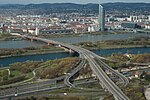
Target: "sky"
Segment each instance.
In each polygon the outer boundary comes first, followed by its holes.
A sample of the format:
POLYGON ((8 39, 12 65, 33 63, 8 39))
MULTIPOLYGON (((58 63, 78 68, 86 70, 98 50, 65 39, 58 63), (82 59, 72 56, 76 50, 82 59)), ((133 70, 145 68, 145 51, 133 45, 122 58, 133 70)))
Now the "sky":
POLYGON ((139 2, 141 2, 150 3, 150 0, 0 0, 0 4, 28 4, 32 3, 36 4, 41 3, 75 3, 82 4, 93 3, 97 3, 101 2, 101 3, 116 2, 136 2, 134 3, 139 2))

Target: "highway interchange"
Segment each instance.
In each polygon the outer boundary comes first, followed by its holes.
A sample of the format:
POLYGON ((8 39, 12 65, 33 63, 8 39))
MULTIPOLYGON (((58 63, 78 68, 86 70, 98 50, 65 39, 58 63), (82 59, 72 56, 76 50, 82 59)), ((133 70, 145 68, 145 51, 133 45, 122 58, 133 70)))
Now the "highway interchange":
MULTIPOLYGON (((99 80, 101 84, 107 90, 111 93, 112 93, 115 99, 116 100, 130 100, 122 91, 108 76, 103 69, 105 69, 104 68, 108 70, 118 77, 123 81, 125 87, 129 83, 128 79, 124 76, 111 68, 105 63, 101 60, 103 58, 99 56, 90 51, 83 48, 82 48, 68 44, 66 44, 51 40, 42 38, 35 37, 29 36, 24 36, 26 35, 22 36, 22 37, 30 39, 35 40, 41 41, 47 43, 56 44, 60 46, 60 47, 64 47, 72 51, 78 52, 80 55, 80 57, 82 60, 78 66, 69 73, 59 78, 54 79, 39 83, 36 85, 34 85, 38 83, 33 83, 24 85, 17 87, 12 87, 7 89, 1 90, 0 91, 0 99, 3 98, 16 96, 15 94, 17 94, 17 96, 21 95, 26 95, 28 94, 37 92, 42 91, 52 90, 62 88, 67 86, 76 88, 75 87, 76 84, 70 82, 70 78, 74 76, 77 72, 81 70, 87 62, 88 62, 92 70, 95 74, 99 80), (64 79, 64 84, 58 85, 60 86, 55 86, 57 81, 58 80, 62 80, 60 79, 64 79), (35 91, 33 90, 36 89, 35 91), (5 92, 8 91, 10 92, 5 92), (41 83, 41 87, 40 85, 41 83)), ((84 81, 77 84, 88 83, 84 81)), ((92 82, 95 81, 97 80, 92 80, 92 82)), ((91 82, 90 80, 89 82, 91 82)))

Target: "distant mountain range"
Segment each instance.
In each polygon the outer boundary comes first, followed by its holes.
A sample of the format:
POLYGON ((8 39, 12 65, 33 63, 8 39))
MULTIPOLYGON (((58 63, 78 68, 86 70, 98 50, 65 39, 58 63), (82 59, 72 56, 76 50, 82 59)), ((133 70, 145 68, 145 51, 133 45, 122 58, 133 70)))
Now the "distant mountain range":
POLYGON ((81 4, 67 3, 52 3, 54 4, 48 3, 44 3, 42 4, 30 4, 26 5, 16 4, 12 4, 0 5, 0 9, 84 9, 89 8, 94 9, 95 7, 95 5, 98 6, 97 4, 84 4, 86 5, 81 4))
MULTIPOLYGON (((54 4, 48 3, 44 3, 42 4, 30 4, 26 5, 16 4, 10 4, 0 5, 0 9, 97 9, 98 5, 99 4, 82 4, 66 3, 52 3, 54 4)), ((150 3, 106 3, 104 4, 103 4, 106 9, 112 9, 110 8, 116 9, 114 8, 121 9, 138 9, 136 8, 140 9, 138 8, 142 9, 140 8, 145 9, 150 9, 150 3)))
MULTIPOLYGON (((97 12, 98 10, 98 4, 82 4, 66 3, 54 3, 52 4, 48 3, 45 3, 41 4, 30 4, 26 5, 16 4, 12 4, 0 5, 0 11, 1 9, 4 10, 15 10, 13 9, 17 10, 15 9, 24 10, 35 10, 54 11, 52 10, 57 11, 62 11, 69 10, 67 11, 72 10, 76 11, 87 10, 97 12)), ((104 3, 106 4, 102 4, 105 8, 107 11, 116 10, 143 10, 150 11, 150 3, 104 3)))

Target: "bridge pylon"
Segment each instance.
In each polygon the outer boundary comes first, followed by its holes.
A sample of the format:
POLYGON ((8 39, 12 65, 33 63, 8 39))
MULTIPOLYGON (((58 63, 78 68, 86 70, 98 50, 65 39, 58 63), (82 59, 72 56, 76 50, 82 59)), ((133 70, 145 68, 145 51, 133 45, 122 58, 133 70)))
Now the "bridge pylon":
POLYGON ((69 49, 69 53, 73 53, 72 49, 69 49))

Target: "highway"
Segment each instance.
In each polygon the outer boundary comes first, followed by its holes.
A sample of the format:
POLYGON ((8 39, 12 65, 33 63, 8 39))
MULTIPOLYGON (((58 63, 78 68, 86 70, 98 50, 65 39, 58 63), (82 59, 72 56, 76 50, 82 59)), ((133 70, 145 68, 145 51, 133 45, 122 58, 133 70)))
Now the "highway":
POLYGON ((89 63, 91 67, 92 65, 91 69, 93 70, 100 81, 105 87, 108 91, 109 91, 114 95, 115 99, 122 100, 129 100, 129 99, 122 91, 114 82, 110 79, 102 69, 94 59, 93 55, 90 55, 88 51, 88 53, 87 58, 90 63, 89 63))
POLYGON ((103 62, 99 59, 95 59, 99 61, 97 63, 108 70, 121 79, 124 84, 124 86, 127 86, 129 82, 128 78, 123 75, 120 73, 116 71, 103 62))
MULTIPOLYGON (((32 94, 44 92, 49 92, 53 90, 62 89, 60 88, 64 88, 67 86, 64 84, 58 84, 51 86, 49 82, 47 81, 48 82, 42 85, 41 83, 41 85, 33 86, 33 85, 29 87, 25 86, 24 87, 24 88, 18 86, 17 89, 17 93, 16 90, 16 89, 11 88, 15 91, 13 91, 10 93, 9 91, 10 87, 7 92, 5 89, 5 94, 6 95, 1 95, 0 98, 0 100, 6 99, 10 97, 15 97, 16 93, 17 94, 17 96, 21 97, 22 96, 28 96, 29 93, 31 95, 32 94)), ((96 82, 96 80, 92 79, 87 82, 86 80, 81 80, 76 82, 75 80, 74 85, 80 85, 90 83, 96 82)), ((4 92, 3 90, 0 90, 2 92, 3 91, 4 92)))
POLYGON ((69 73, 67 73, 66 78, 65 76, 64 82, 67 86, 71 87, 75 87, 70 81, 71 78, 78 72, 83 68, 86 63, 86 61, 81 55, 81 61, 79 65, 69 73))
MULTIPOLYGON (((72 85, 69 81, 72 76, 76 73, 84 66, 85 62, 87 60, 90 66, 92 70, 96 75, 105 88, 111 93, 112 93, 115 99, 118 100, 129 100, 129 99, 115 83, 109 78, 102 68, 104 67, 106 68, 119 77, 123 80, 124 80, 126 86, 128 83, 128 81, 124 76, 117 72, 112 69, 109 69, 111 68, 100 59, 103 57, 100 57, 92 52, 88 50, 75 46, 68 44, 66 44, 55 41, 47 39, 35 37, 29 36, 23 36, 21 37, 27 38, 32 40, 36 40, 44 42, 50 44, 55 44, 61 46, 59 47, 64 47, 68 49, 70 50, 68 51, 74 51, 79 53, 82 58, 82 59, 86 59, 81 62, 77 68, 73 70, 70 74, 66 75, 65 81, 64 82, 67 86, 71 86, 71 87, 75 85, 72 85)), ((21 93, 19 92, 21 95, 29 93, 29 91, 21 93)), ((42 87, 43 91, 45 88, 44 86, 44 88, 42 87)), ((56 87, 58 88, 62 87, 61 85, 60 87, 56 87)), ((34 92, 36 92, 35 90, 34 92)))
POLYGON ((30 91, 44 88, 48 88, 56 85, 57 81, 62 80, 66 77, 65 75, 54 79, 47 80, 45 81, 32 83, 24 84, 16 86, 5 88, 6 89, 1 88, 0 91, 0 97, 3 96, 12 94, 16 93, 20 93, 30 91))
POLYGON ((92 55, 92 58, 93 56, 95 60, 99 65, 99 66, 108 70, 112 73, 118 77, 123 81, 125 87, 128 83, 129 83, 129 82, 128 78, 123 75, 115 70, 113 69, 101 60, 101 59, 106 60, 113 61, 111 60, 102 58, 104 57, 99 56, 92 52, 85 49, 84 50, 88 52, 90 52, 88 53, 92 55))
MULTIPOLYGON (((100 65, 95 61, 95 58, 99 57, 98 56, 92 52, 88 50, 75 46, 68 44, 61 43, 56 41, 45 39, 40 38, 36 37, 35 36, 34 39, 48 43, 52 43, 60 45, 74 51, 79 53, 80 55, 82 54, 89 63, 91 68, 96 75, 100 81, 105 87, 105 88, 113 94, 115 99, 118 100, 118 99, 121 100, 129 100, 129 99, 116 84, 110 79, 102 69, 100 65)), ((106 66, 108 64, 105 64, 105 63, 101 61, 101 64, 105 65, 105 66, 105 67, 109 67, 110 66, 106 66)), ((117 72, 115 72, 119 77, 122 77, 122 75, 117 72)), ((26 38, 34 38, 32 37, 28 36, 26 38)), ((115 71, 111 71, 113 72, 115 71)), ((126 83, 126 80, 125 81, 126 83)))

